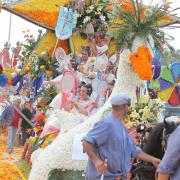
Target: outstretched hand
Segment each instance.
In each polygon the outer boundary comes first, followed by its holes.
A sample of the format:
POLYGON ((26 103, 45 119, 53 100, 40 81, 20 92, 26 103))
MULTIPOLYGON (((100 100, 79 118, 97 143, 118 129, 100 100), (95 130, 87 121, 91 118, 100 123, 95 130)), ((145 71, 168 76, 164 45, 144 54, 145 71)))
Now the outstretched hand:
POLYGON ((153 158, 152 160, 152 164, 157 168, 158 167, 160 163, 160 159, 156 158, 153 158))
POLYGON ((138 159, 140 159, 146 162, 150 162, 151 163, 156 167, 158 167, 160 163, 160 159, 154 157, 146 153, 142 152, 141 152, 135 157, 138 159))

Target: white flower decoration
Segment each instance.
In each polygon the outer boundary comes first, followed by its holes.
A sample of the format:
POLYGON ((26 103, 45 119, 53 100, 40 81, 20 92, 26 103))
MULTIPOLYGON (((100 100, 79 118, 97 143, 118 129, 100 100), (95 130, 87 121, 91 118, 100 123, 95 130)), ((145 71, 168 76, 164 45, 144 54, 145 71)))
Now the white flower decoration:
POLYGON ((102 7, 98 7, 97 10, 97 11, 101 12, 99 11, 102 11, 102 7))
POLYGON ((87 24, 86 23, 90 22, 91 18, 87 16, 86 16, 83 21, 83 24, 87 24))
POLYGON ((92 5, 88 8, 92 11, 94 10, 94 6, 92 5))
POLYGON ((105 21, 106 19, 106 17, 101 15, 100 17, 101 21, 105 21))

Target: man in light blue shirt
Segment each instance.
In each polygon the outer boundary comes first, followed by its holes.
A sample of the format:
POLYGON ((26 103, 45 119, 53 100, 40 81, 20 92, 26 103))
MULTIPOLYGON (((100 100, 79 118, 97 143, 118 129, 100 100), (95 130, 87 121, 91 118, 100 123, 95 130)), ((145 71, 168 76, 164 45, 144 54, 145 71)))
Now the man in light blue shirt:
POLYGON ((137 158, 152 163, 156 166, 159 164, 160 160, 153 157, 145 153, 138 147, 137 148, 135 144, 131 138, 128 134, 128 130, 126 128, 123 124, 123 120, 124 116, 128 113, 129 107, 131 103, 131 99, 127 95, 118 93, 120 94, 115 95, 111 100, 112 108, 112 113, 107 116, 96 123, 92 130, 84 137, 83 146, 85 151, 89 157, 89 159, 86 171, 86 180, 100 180, 103 173, 104 175, 104 180, 119 180, 119 179, 123 180, 127 178, 127 176, 131 169, 131 158, 137 158))
POLYGON ((169 178, 172 180, 180 180, 180 138, 179 140, 180 134, 180 125, 170 136, 168 140, 167 150, 162 160, 158 169, 158 174, 159 172, 158 179, 159 180, 169 180, 169 178))

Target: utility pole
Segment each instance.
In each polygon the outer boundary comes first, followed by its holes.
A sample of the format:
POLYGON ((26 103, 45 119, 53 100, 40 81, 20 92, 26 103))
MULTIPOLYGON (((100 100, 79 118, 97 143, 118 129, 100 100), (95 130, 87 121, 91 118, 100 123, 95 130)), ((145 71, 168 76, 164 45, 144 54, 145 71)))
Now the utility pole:
POLYGON ((9 29, 8 38, 8 42, 10 42, 11 38, 11 32, 12 18, 12 14, 10 12, 9 23, 9 29))

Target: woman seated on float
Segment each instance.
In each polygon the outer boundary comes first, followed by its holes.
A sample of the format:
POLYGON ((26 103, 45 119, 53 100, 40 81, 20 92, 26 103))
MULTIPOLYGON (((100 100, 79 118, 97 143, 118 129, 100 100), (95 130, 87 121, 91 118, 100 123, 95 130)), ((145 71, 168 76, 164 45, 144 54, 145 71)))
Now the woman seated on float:
POLYGON ((87 119, 87 117, 91 115, 95 112, 96 108, 96 104, 91 98, 92 89, 91 85, 88 85, 83 82, 84 83, 80 83, 78 87, 76 96, 73 96, 73 93, 69 93, 64 102, 63 104, 63 96, 60 102, 56 107, 58 109, 54 110, 49 110, 48 115, 49 113, 48 120, 49 122, 54 121, 56 121, 59 125, 60 123, 61 132, 64 132, 73 128, 79 124, 83 122, 87 119), (61 105, 63 105, 61 110, 61 105))
POLYGON ((91 85, 83 83, 82 82, 78 88, 79 88, 79 94, 78 92, 79 97, 77 96, 71 100, 70 99, 66 101, 66 104, 64 106, 64 110, 67 111, 76 113, 77 112, 82 114, 86 116, 92 115, 91 114, 96 107, 96 103, 90 98, 92 92, 92 88, 91 85), (68 110, 72 109, 71 110, 71 111, 68 110))

